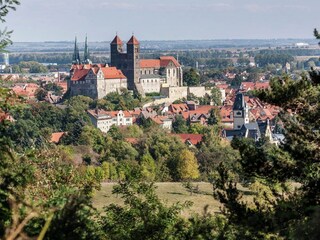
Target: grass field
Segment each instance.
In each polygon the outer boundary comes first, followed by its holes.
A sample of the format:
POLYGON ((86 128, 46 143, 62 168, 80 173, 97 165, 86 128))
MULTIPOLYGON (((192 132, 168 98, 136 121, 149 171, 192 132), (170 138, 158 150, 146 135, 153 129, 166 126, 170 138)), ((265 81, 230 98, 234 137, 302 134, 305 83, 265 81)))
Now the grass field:
MULTIPOLYGON (((209 183, 199 182, 201 183, 193 183, 194 186, 199 185, 199 189, 200 193, 191 195, 182 185, 182 183, 176 183, 168 182, 164 183, 156 183, 157 189, 156 191, 161 200, 162 200, 168 205, 178 202, 190 201, 194 203, 190 208, 182 212, 182 216, 188 216, 195 212, 196 213, 202 213, 206 205, 208 205, 208 211, 212 213, 219 212, 220 203, 213 198, 212 193, 212 185, 209 183)), ((100 191, 96 192, 96 193, 93 199, 94 206, 100 209, 104 206, 114 203, 119 204, 123 204, 122 199, 112 194, 112 189, 115 184, 113 183, 102 183, 102 187, 100 191)))

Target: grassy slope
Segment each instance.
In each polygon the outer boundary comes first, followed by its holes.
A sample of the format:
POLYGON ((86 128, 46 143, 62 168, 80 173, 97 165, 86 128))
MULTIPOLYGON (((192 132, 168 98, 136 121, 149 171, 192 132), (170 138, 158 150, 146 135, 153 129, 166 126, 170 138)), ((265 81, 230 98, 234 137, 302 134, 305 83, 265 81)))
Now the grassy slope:
MULTIPOLYGON (((186 210, 182 213, 184 216, 188 216, 194 212, 198 213, 202 213, 206 205, 208 205, 208 211, 212 213, 219 212, 219 202, 214 199, 212 195, 212 185, 208 183, 200 182, 202 183, 194 183, 194 186, 199 185, 199 189, 202 193, 190 195, 182 185, 181 183, 173 183, 170 182, 166 183, 156 183, 157 189, 157 193, 159 197, 170 205, 177 202, 192 201, 193 203, 192 207, 186 210)), ((122 204, 121 198, 116 196, 112 194, 112 187, 116 184, 112 183, 102 183, 102 187, 100 191, 96 193, 93 200, 94 206, 100 209, 104 206, 113 203, 122 204)))

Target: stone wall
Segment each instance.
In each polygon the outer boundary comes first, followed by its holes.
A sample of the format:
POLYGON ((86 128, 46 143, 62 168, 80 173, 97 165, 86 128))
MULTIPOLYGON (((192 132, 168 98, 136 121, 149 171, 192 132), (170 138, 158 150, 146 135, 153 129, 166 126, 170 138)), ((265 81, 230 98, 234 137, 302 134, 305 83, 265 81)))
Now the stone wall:
POLYGON ((127 79, 98 79, 97 84, 97 90, 98 94, 97 98, 100 99, 112 92, 120 92, 121 88, 127 88, 127 79))
POLYGON ((192 94, 196 96, 197 97, 204 97, 207 92, 205 88, 206 87, 189 87, 188 90, 188 94, 192 94))

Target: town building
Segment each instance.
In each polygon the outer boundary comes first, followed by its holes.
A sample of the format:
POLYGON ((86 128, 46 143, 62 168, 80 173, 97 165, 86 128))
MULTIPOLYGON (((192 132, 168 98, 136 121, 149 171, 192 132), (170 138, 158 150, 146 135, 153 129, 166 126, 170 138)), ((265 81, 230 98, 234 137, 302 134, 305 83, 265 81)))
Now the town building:
POLYGON ((236 96, 235 101, 233 107, 233 128, 238 130, 241 129, 244 124, 248 124, 249 122, 249 109, 246 102, 245 103, 245 98, 243 94, 242 93, 238 93, 236 96))
POLYGON ((107 133, 113 125, 118 126, 129 126, 133 124, 133 118, 132 114, 128 111, 121 111, 123 110, 117 111, 107 111, 101 110, 95 109, 97 110, 89 110, 87 111, 91 120, 92 124, 103 132, 107 133))

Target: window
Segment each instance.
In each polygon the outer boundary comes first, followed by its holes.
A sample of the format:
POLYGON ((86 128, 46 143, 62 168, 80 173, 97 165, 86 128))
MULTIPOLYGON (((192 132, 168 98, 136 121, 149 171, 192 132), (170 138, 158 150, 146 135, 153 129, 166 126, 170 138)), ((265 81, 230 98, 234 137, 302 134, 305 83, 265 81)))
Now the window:
POLYGON ((242 113, 241 112, 237 112, 236 115, 240 115, 241 117, 242 113))

